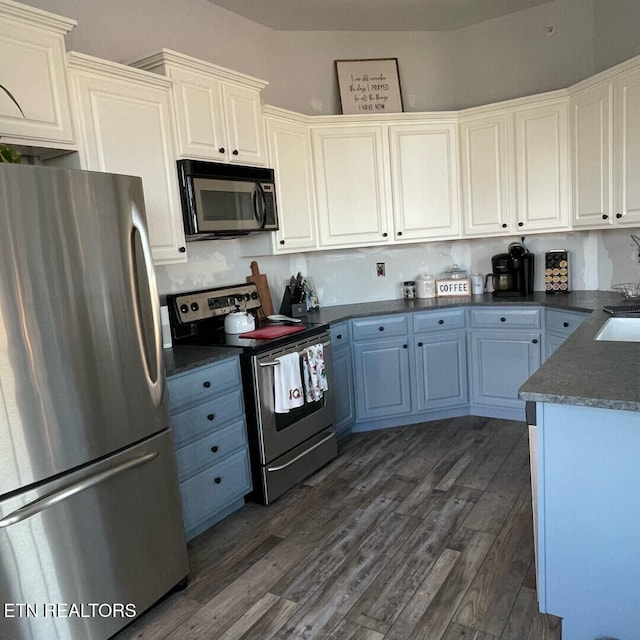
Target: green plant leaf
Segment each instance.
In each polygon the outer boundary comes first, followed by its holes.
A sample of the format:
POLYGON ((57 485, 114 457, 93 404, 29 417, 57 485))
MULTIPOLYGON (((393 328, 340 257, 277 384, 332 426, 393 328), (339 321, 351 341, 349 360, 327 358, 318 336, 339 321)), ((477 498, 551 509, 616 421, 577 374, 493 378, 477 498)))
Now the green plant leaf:
POLYGON ((0 162, 11 163, 20 163, 21 158, 21 154, 17 150, 10 146, 2 143, 0 143, 0 162))
POLYGON ((14 96, 13 95, 7 88, 0 84, 0 89, 2 89, 5 93, 16 106, 19 110, 22 116, 25 117, 25 115, 21 107, 14 96))

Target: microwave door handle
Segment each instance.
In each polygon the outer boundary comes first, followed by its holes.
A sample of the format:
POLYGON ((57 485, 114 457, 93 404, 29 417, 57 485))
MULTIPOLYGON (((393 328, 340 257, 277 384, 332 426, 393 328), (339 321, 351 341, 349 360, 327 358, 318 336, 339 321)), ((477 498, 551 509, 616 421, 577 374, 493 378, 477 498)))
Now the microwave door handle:
POLYGON ((266 199, 263 187, 260 183, 256 183, 253 196, 254 215, 260 229, 264 229, 266 222, 266 199))

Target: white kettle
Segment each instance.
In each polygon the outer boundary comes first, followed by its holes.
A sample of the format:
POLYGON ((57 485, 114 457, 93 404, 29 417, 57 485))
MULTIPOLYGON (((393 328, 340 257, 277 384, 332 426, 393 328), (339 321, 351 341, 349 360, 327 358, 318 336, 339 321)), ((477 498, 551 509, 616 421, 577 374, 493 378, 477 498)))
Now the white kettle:
POLYGON ((230 334, 238 334, 251 331, 255 329, 255 317, 246 311, 241 311, 238 307, 236 310, 230 313, 225 317, 224 326, 225 333, 230 334))

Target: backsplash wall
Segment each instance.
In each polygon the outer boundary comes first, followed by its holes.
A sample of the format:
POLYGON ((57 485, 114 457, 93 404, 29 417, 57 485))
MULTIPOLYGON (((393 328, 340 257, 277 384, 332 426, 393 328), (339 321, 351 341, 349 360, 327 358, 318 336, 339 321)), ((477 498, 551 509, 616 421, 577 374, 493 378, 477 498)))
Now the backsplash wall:
MULTIPOLYGON (((454 262, 470 271, 485 274, 491 270, 491 256, 505 251, 511 242, 520 242, 521 235, 501 238, 470 239, 394 246, 312 252, 280 256, 256 256, 261 272, 268 276, 274 307, 278 310, 284 287, 290 276, 300 271, 314 281, 322 307, 354 302, 364 302, 399 298, 401 281, 414 279, 419 273, 429 273, 437 277, 454 262), (386 277, 379 277, 375 274, 378 261, 385 264, 386 277)), ((632 233, 640 233, 639 229, 587 231, 525 236, 525 245, 535 256, 535 290, 544 290, 544 253, 551 249, 568 249, 570 257, 570 287, 575 290, 609 290, 614 282, 640 282, 639 249, 630 237, 632 233)), ((240 239, 196 242, 188 244, 188 263, 157 267, 158 289, 163 294, 242 283, 250 273, 251 258, 240 256, 240 239)))

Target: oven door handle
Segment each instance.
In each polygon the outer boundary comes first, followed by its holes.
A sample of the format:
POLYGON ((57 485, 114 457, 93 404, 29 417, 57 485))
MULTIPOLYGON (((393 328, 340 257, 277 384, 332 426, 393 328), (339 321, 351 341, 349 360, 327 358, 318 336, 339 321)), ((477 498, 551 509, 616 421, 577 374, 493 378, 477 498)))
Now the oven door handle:
POLYGON ((267 472, 276 472, 284 469, 288 467, 315 449, 319 447, 336 436, 333 430, 329 435, 308 449, 298 455, 291 460, 284 464, 274 467, 267 467, 267 472))
MULTIPOLYGON (((272 367, 279 366, 280 362, 276 360, 272 360, 270 361, 262 362, 258 362, 259 367, 272 367)), ((322 345, 324 347, 328 347, 332 344, 329 342, 323 342, 322 345)), ((302 353, 298 352, 298 356, 302 357, 302 353)))

